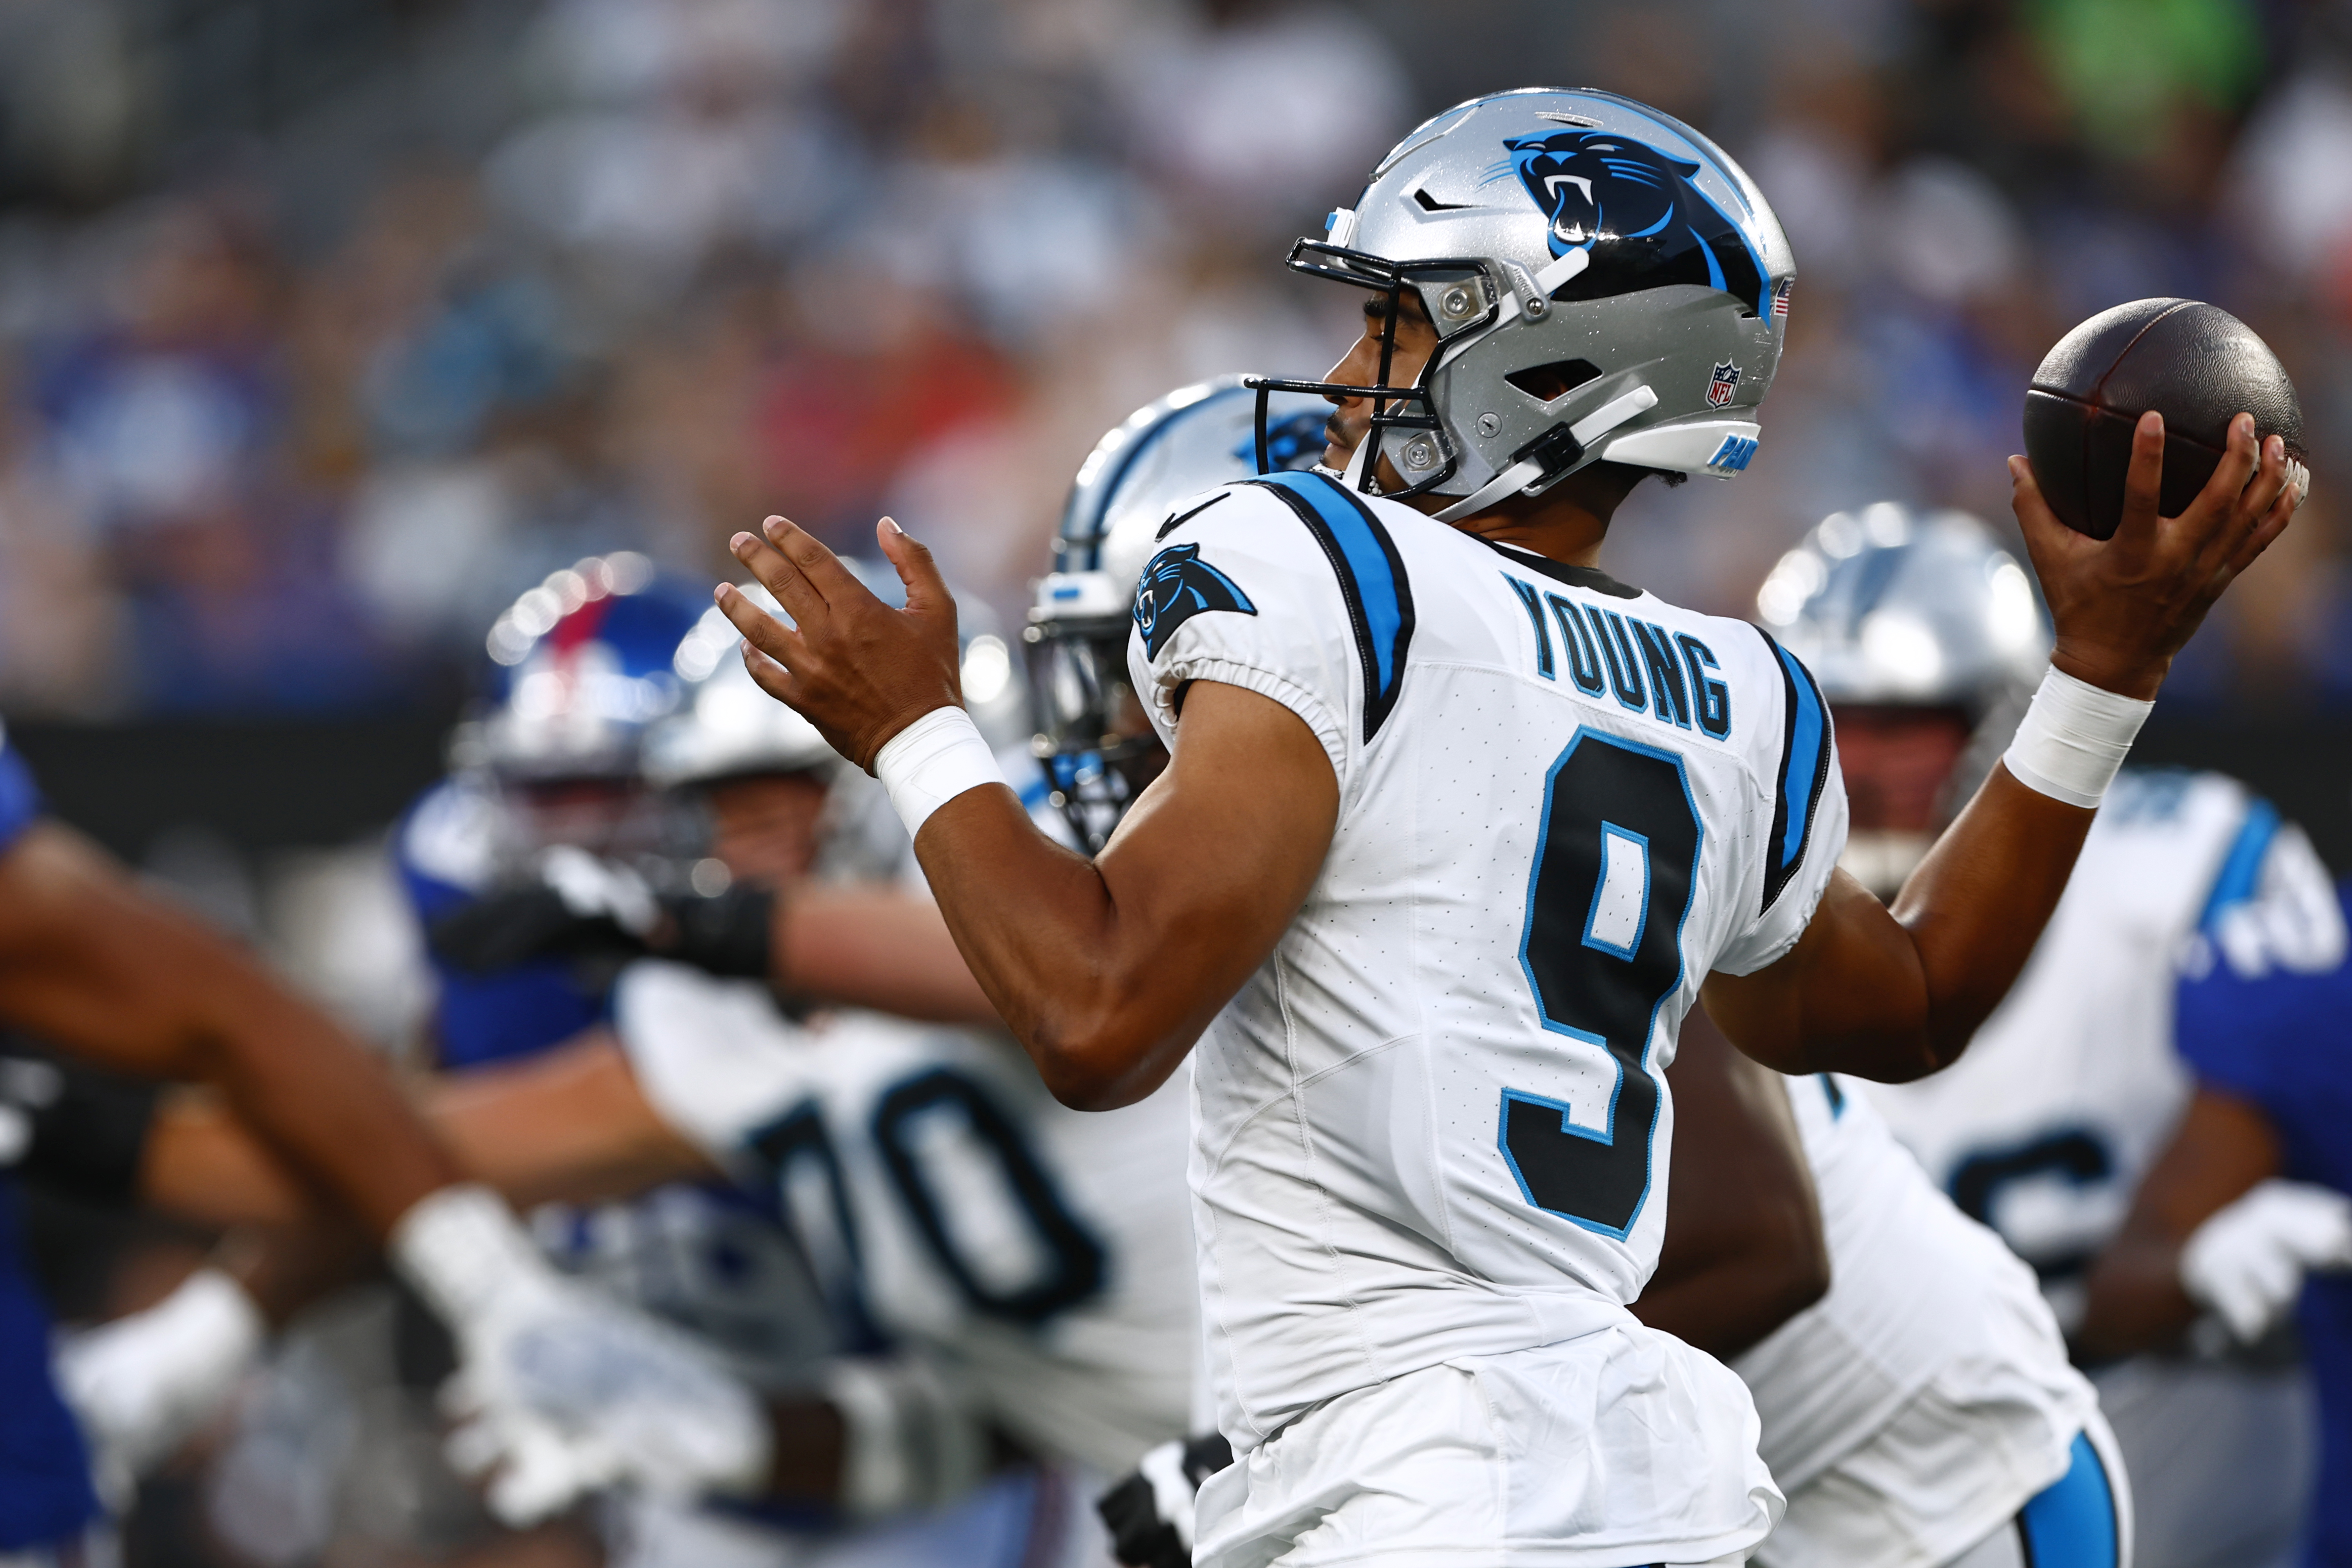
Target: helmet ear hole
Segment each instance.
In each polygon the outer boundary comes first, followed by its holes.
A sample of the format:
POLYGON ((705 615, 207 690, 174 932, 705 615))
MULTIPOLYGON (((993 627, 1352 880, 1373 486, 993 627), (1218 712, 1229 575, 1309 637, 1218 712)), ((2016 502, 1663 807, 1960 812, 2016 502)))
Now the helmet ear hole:
POLYGON ((1504 378, 1513 387, 1541 403, 1549 404, 1601 374, 1600 368, 1589 361, 1578 358, 1526 367, 1507 373, 1504 378))

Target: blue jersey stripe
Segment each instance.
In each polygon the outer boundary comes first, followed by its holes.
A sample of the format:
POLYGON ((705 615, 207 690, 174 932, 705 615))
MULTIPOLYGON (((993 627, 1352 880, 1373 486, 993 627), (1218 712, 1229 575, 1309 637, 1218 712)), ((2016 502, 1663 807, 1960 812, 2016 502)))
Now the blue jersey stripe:
POLYGON ((1807 670, 1785 650, 1775 648, 1790 679, 1791 721, 1786 751, 1789 818, 1779 847, 1782 870, 1792 871, 1801 858, 1811 826, 1828 731, 1822 706, 1807 670))
POLYGON ((38 787, 16 752, 6 744, 5 737, 0 737, 0 850, 5 850, 36 819, 43 807, 38 787))
POLYGON ((1322 474, 1293 471, 1270 475, 1250 481, 1281 495, 1316 536, 1332 563, 1351 617, 1365 679, 1364 740, 1370 741, 1398 698, 1413 625, 1412 601, 1402 560, 1383 524, 1340 484, 1322 474))
POLYGON ((1802 663, 1759 628, 1781 668, 1785 708, 1784 738, 1777 775, 1775 814, 1767 844, 1766 879, 1760 908, 1769 910, 1802 864, 1818 805, 1826 787, 1832 752, 1831 722, 1816 686, 1802 663))
POLYGON ((2032 1563, 2064 1568, 2112 1568, 2118 1561, 2120 1534, 2115 1494, 2105 1469, 2088 1436, 2078 1432, 2071 1447, 2071 1467, 2060 1479, 2028 1501, 2017 1518, 2032 1563))
POLYGON ((2209 929, 2229 908, 2250 900, 2256 890, 2263 865, 2282 825, 2278 811, 2268 802, 2258 798, 2251 804, 2239 832, 2221 864, 2199 919, 2200 929, 2209 929))

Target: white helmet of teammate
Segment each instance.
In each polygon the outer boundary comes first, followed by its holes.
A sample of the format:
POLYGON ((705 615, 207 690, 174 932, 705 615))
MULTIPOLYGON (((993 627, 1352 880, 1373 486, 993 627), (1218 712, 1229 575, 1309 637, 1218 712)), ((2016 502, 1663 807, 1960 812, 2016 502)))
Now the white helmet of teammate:
POLYGON ((1762 623, 1812 671, 1825 699, 1834 705, 1958 708, 1979 721, 2019 689, 2030 692, 2048 663, 2053 636, 2032 576, 1976 517, 1956 510, 1925 511, 1890 501, 1830 515, 1775 565, 1757 595, 1762 623))
POLYGON ((1036 732, 1032 747, 1047 773, 1053 799, 1088 853, 1100 848, 1127 805, 1160 765, 1160 748, 1132 696, 1125 658, 1138 584, 1164 523, 1189 498, 1260 472, 1308 468, 1321 453, 1330 405, 1319 398, 1286 393, 1254 397, 1238 374, 1181 387, 1139 410, 1104 436, 1076 472, 1055 545, 1055 570, 1040 582, 1024 636, 1036 732))
MULTIPOLYGON (((811 723, 792 709, 768 696, 754 682, 740 653, 740 636, 718 607, 713 605, 677 645, 671 662, 686 693, 677 711, 650 728, 644 742, 643 768, 646 781, 657 788, 671 789, 750 775, 812 772, 831 774, 841 760, 811 723)), ((758 583, 745 583, 740 591, 772 614, 783 614, 771 592, 758 583)))
POLYGON ((1389 382, 1395 313, 1388 316, 1376 385, 1275 380, 1269 389, 1374 398, 1371 435, 1351 458, 1349 479, 1369 492, 1381 456, 1404 481, 1396 494, 1461 498, 1439 517, 1467 517, 1515 494, 1535 494, 1596 459, 1690 476, 1727 478, 1746 468, 1760 437, 1755 414, 1777 371, 1795 263, 1784 233, 1755 184, 1717 146, 1674 118, 1617 95, 1591 89, 1527 89, 1470 100, 1424 122, 1383 157, 1355 205, 1331 213, 1324 239, 1300 239, 1288 258, 1294 269, 1381 292, 1417 294, 1441 345, 1411 387, 1389 382))
MULTIPOLYGON (((1956 510, 1922 511, 1895 502, 1881 502, 1826 518, 1777 563, 1758 593, 1759 618, 1811 671, 1832 709, 1935 710, 1956 713, 1968 727, 1968 739, 1939 789, 1937 816, 1948 821, 1981 781, 2013 735, 2051 656, 2052 629, 2031 574, 1977 517, 1956 510)), ((1920 858, 1931 837, 1925 826, 1895 831, 1858 825, 1849 835, 1848 868, 1875 891, 1891 895, 1920 858)))

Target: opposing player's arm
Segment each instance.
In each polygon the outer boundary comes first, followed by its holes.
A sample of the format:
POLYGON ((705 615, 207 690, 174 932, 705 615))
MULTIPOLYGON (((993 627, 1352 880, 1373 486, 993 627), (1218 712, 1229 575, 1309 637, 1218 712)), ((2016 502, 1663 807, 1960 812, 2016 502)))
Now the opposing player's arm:
MULTIPOLYGON (((1920 1077, 1952 1062, 2014 981, 2056 905, 2095 814, 2029 787, 1999 764, 1888 907, 1883 907, 1848 875, 1835 873, 1810 924, 1786 956, 1750 975, 1712 974, 1705 993, 1709 1012, 1743 1051, 1788 1073, 1835 1069, 1892 1082, 1920 1077)), ((2301 497, 2288 488, 2285 451, 2275 437, 2258 451, 2251 416, 2239 416, 2210 483, 2176 519, 2157 512, 2163 461, 2162 419, 2149 413, 2136 430, 2122 523, 2104 543, 2070 531, 2048 509, 2023 458, 2011 458, 2012 502, 2057 626, 2053 668, 2101 690, 2144 701, 2155 695, 2173 658, 2222 591, 2286 526, 2301 497)))
POLYGON ((140 889, 99 850, 63 826, 45 822, 32 826, 0 857, 0 1018, 91 1061, 131 1073, 210 1083, 302 1181, 334 1194, 379 1236, 420 1199, 456 1179, 456 1167, 413 1115, 380 1058, 265 972, 254 959, 192 916, 140 889))
POLYGON ((2201 1310, 2183 1286, 2181 1262, 2184 1247, 2207 1221, 2281 1171, 2279 1139, 2261 1109, 2232 1097, 2200 1089, 2170 1142, 2142 1181, 2126 1221, 2090 1270, 2084 1317, 2074 1339, 2079 1353, 2095 1357, 2122 1356, 2173 1343, 2187 1331, 2201 1310))
POLYGON ((1675 1122, 1669 1189, 1674 1194, 1657 1269, 1632 1309, 1637 1318, 1721 1359, 1737 1356, 1823 1296, 1831 1286, 1831 1262, 1813 1184, 1785 1089, 1775 1074, 1740 1056, 1697 1009, 1684 1021, 1675 1063, 1665 1073, 1673 1091, 1675 1122))
MULTIPOLYGON (((1182 694, 1182 724, 1167 771, 1143 793, 1103 852, 1091 862, 1051 842, 1003 785, 967 789, 941 805, 921 826, 915 848, 959 950, 996 1012, 1024 1044, 1055 1097, 1080 1109, 1107 1109, 1139 1100, 1167 1078, 1213 1016, 1271 951, 1318 875, 1338 819, 1339 781, 1321 741, 1291 709, 1241 687, 1199 679, 1182 694)), ((927 551, 887 522, 877 534, 908 587, 905 611, 887 608, 815 540, 780 518, 768 520, 765 540, 739 534, 734 552, 794 616, 789 628, 728 585, 718 600, 750 644, 752 672, 764 689, 809 717, 845 756, 870 769, 883 745, 925 714, 959 703, 954 607, 927 551)))
POLYGON ((864 1007, 920 1021, 994 1026, 1001 1021, 987 994, 971 973, 936 904, 897 887, 811 883, 800 884, 778 898, 772 939, 772 973, 781 988, 793 995, 837 1005, 864 1007))
MULTIPOLYGON (((421 1089, 421 1110, 466 1173, 523 1205, 557 1199, 587 1202, 632 1194, 667 1180, 715 1173, 707 1157, 656 1113, 611 1033, 598 1029, 564 1047, 520 1061, 433 1082, 421 1089)), ((298 1223, 312 1215, 303 1187, 216 1096, 176 1096, 159 1108, 149 1133, 141 1173, 141 1195, 153 1206, 211 1225, 298 1223)))

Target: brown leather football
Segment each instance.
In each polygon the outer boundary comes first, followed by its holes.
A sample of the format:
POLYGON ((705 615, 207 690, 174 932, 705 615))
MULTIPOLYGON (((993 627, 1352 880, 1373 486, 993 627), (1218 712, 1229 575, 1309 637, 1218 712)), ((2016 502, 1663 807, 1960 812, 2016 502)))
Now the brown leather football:
POLYGON ((2032 377, 2022 416, 2025 450, 2043 495, 2061 521, 2096 539, 2111 538, 2118 525, 2134 429, 2141 414, 2152 408, 2164 416, 2167 438, 2158 511, 2178 516, 2209 480, 2224 449, 2229 421, 2241 411, 2253 415, 2259 437, 2281 435, 2290 458, 2306 462, 2299 398, 2284 367, 2261 338, 2235 317, 2209 303, 2181 299, 2148 299, 2114 307, 2084 321, 2053 347, 2032 377))

